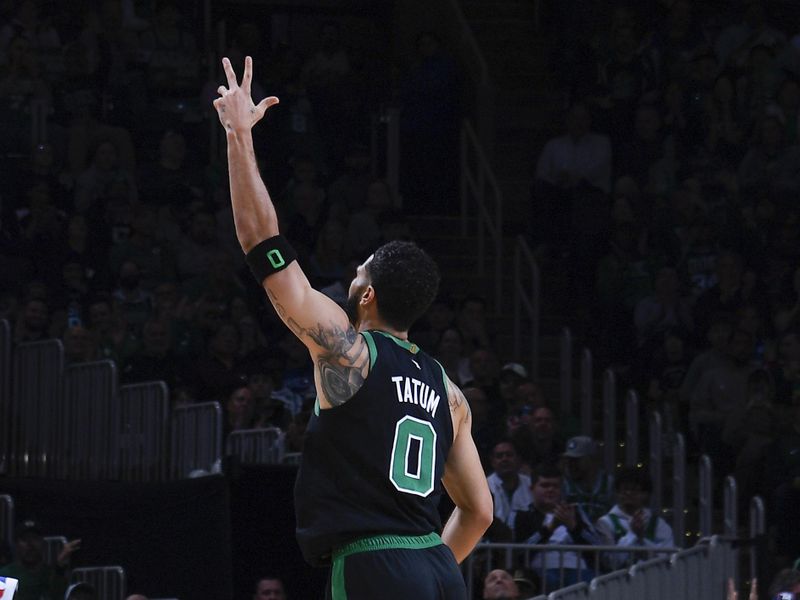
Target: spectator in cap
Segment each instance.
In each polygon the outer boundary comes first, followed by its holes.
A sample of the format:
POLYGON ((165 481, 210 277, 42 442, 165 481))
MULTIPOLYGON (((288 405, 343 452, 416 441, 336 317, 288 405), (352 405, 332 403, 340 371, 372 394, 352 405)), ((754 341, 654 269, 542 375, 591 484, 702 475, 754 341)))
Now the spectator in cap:
POLYGON ((515 394, 517 387, 527 379, 528 374, 524 366, 518 363, 506 363, 501 369, 498 381, 498 389, 500 398, 503 402, 507 410, 512 408, 516 398, 515 394))
POLYGON ((0 575, 17 579, 20 585, 14 600, 61 600, 64 596, 67 586, 66 570, 71 556, 80 546, 80 539, 72 540, 64 545, 56 560, 56 564, 52 567, 44 563, 42 528, 38 522, 30 519, 17 524, 14 534, 16 560, 0 569, 0 575))
POLYGON ((562 461, 564 473, 564 493, 567 502, 577 504, 589 517, 594 522, 609 511, 613 503, 612 497, 613 483, 612 477, 604 472, 600 467, 597 455, 597 445, 591 437, 585 436, 576 436, 568 440, 565 451, 562 456, 562 461))
MULTIPOLYGON (((616 478, 614 487, 617 502, 608 513, 597 521, 596 528, 605 545, 615 545, 621 548, 639 547, 644 548, 670 548, 675 546, 672 528, 659 516, 655 514, 647 507, 652 489, 651 481, 643 469, 629 468, 620 472, 616 478)), ((637 558, 641 560, 658 557, 653 555, 610 552, 605 558, 607 566, 613 570, 628 566, 637 558)))
POLYGON ((494 569, 488 573, 484 580, 482 600, 518 600, 521 598, 519 588, 512 575, 507 571, 503 569, 494 569))

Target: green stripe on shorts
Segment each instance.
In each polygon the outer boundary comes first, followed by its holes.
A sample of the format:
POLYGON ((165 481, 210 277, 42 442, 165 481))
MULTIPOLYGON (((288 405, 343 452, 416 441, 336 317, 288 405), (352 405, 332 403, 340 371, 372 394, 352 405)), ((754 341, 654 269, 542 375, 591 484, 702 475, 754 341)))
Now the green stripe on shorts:
POLYGON ((390 549, 422 549, 434 547, 444 543, 438 533, 433 532, 426 535, 420 536, 386 535, 374 536, 356 540, 334 550, 332 557, 331 588, 332 600, 347 600, 344 575, 344 559, 352 554, 390 549))

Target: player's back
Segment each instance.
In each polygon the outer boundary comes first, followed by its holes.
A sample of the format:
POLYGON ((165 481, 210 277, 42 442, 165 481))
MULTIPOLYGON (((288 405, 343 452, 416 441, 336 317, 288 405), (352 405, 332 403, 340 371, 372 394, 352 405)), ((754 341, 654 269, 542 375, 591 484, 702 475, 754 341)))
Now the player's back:
POLYGON ((295 488, 298 541, 307 560, 315 564, 327 563, 332 550, 358 538, 381 534, 424 535, 442 528, 437 508, 445 462, 453 440, 453 430, 444 375, 440 365, 414 345, 379 331, 363 332, 370 351, 370 371, 360 390, 342 406, 315 411, 308 425, 302 463, 295 488))

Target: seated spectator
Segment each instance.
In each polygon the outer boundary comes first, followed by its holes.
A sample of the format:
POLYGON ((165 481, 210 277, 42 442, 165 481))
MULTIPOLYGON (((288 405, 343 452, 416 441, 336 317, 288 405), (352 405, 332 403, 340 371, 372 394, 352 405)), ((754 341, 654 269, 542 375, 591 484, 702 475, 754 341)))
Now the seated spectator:
POLYGON ((564 446, 558 430, 555 413, 546 405, 533 410, 526 426, 520 426, 511 434, 515 447, 518 451, 526 469, 531 470, 542 464, 548 463, 553 464, 558 461, 564 446))
POLYGON ((329 185, 328 192, 332 210, 339 214, 351 214, 364 208, 367 203, 368 191, 372 179, 371 166, 371 159, 367 146, 361 143, 353 143, 347 150, 344 156, 344 172, 329 185))
POLYGON ((238 358, 239 335, 238 328, 235 324, 226 321, 219 324, 207 339, 206 354, 195 363, 195 376, 203 401, 222 401, 226 398, 231 382, 238 379, 238 358))
POLYGON ((244 366, 243 370, 247 377, 247 385, 253 397, 254 405, 254 419, 253 426, 261 428, 270 427, 276 427, 285 431, 291 422, 292 418, 291 407, 282 401, 280 395, 275 393, 280 384, 279 376, 266 360, 250 360, 244 366))
POLYGON ((668 330, 675 329, 688 333, 693 330, 693 324, 690 304, 686 298, 681 295, 678 274, 674 267, 664 267, 659 270, 655 280, 654 293, 640 300, 635 307, 634 316, 639 348, 645 347, 647 343, 653 341, 668 330))
POLYGON ((456 325, 462 336, 466 355, 470 354, 475 348, 491 348, 491 339, 488 327, 488 320, 486 300, 480 296, 470 295, 461 300, 456 316, 456 325))
POLYGON ((712 314, 709 328, 701 334, 706 336, 705 343, 700 346, 706 349, 699 353, 692 361, 680 387, 680 401, 684 412, 688 413, 689 405, 695 390, 705 373, 724 365, 727 360, 725 351, 728 341, 733 330, 732 316, 723 313, 712 314))
POLYGON ((128 329, 117 308, 113 305, 107 293, 99 293, 89 298, 87 305, 87 325, 93 336, 99 358, 117 361, 118 367, 123 368, 130 356, 134 354, 139 346, 139 341, 128 329))
POLYGON ((142 287, 147 290, 152 290, 161 280, 172 279, 176 276, 176 261, 171 243, 164 243, 158 237, 158 217, 156 207, 145 203, 140 203, 134 206, 131 225, 131 231, 128 238, 113 246, 108 261, 110 272, 118 273, 122 263, 129 260, 134 262, 139 266, 142 287))
POLYGON ((339 221, 329 219, 320 230, 312 253, 309 259, 309 265, 308 276, 312 286, 318 289, 333 283, 342 277, 345 270, 349 251, 347 247, 344 228, 339 221))
POLYGON ((582 512, 588 516, 593 523, 610 509, 612 505, 612 487, 613 477, 600 468, 600 459, 596 442, 589 436, 577 436, 568 440, 563 457, 563 494, 565 502, 576 504, 582 512))
POLYGON ((118 286, 113 293, 113 298, 122 318, 130 330, 139 334, 144 323, 149 317, 152 312, 152 295, 141 287, 141 274, 138 264, 130 260, 126 260, 121 265, 118 278, 118 286))
POLYGON ((688 359, 688 353, 685 341, 679 332, 669 331, 663 335, 663 341, 659 347, 654 347, 648 371, 645 378, 648 382, 647 398, 656 409, 660 411, 665 420, 664 433, 668 440, 676 431, 686 431, 688 427, 688 412, 680 401, 680 389, 689 368, 688 359))
POLYGON ((93 337, 89 331, 81 325, 74 325, 67 328, 64 332, 62 338, 65 365, 83 363, 92 361, 97 358, 96 349, 93 337))
MULTIPOLYGON (((603 545, 615 545, 621 548, 633 547, 652 548, 672 548, 675 544, 672 529, 662 518, 647 508, 652 487, 650 479, 643 469, 629 468, 618 473, 615 479, 614 489, 616 496, 616 503, 607 514, 603 515, 596 523, 596 528, 603 545)), ((627 566, 638 560, 644 560, 658 557, 654 554, 635 554, 611 552, 606 554, 605 562, 612 571, 627 566)))
POLYGON ((50 322, 50 313, 48 304, 45 299, 41 298, 31 297, 23 302, 18 313, 18 317, 14 329, 14 344, 26 342, 41 341, 47 339, 50 322))
POLYGON ((517 404, 517 399, 516 390, 521 384, 529 382, 527 370, 524 366, 518 363, 507 363, 501 368, 497 384, 499 400, 503 402, 506 412, 517 404))
POLYGON ((277 577, 270 576, 263 577, 256 582, 255 591, 253 595, 253 600, 288 600, 288 596, 286 593, 282 580, 277 577))
POLYGON ((740 498, 746 501, 764 487, 762 464, 768 447, 774 440, 781 422, 781 417, 775 407, 775 387, 772 379, 767 370, 757 368, 747 377, 746 403, 734 409, 726 418, 721 438, 732 450, 735 457, 735 469, 733 473, 736 480, 740 498))
POLYGON ((206 208, 201 208, 192 215, 186 232, 179 239, 176 244, 177 264, 178 272, 182 279, 199 278, 203 276, 216 255, 220 252, 221 248, 217 235, 216 218, 214 212, 206 208))
POLYGON ((791 407, 798 402, 800 391, 800 332, 796 329, 790 329, 782 333, 778 339, 777 357, 774 363, 769 365, 769 371, 774 382, 776 408, 782 413, 786 410, 791 411, 791 407))
POLYGON ((465 386, 462 390, 472 412, 472 436, 486 473, 491 469, 491 461, 492 449, 498 439, 502 437, 502 427, 496 422, 490 418, 490 407, 489 400, 485 392, 479 388, 465 386))
POLYGON ((520 591, 514 579, 510 573, 503 569, 496 569, 489 572, 484 579, 484 583, 482 600, 521 600, 520 591))
POLYGON ((162 2, 156 14, 152 29, 143 33, 141 43, 148 57, 148 84, 151 89, 161 95, 178 95, 193 92, 199 72, 200 63, 196 41, 192 33, 186 27, 186 23, 175 2, 162 2))
POLYGON ((454 326, 455 312, 455 306, 452 300, 448 296, 440 295, 434 301, 431 305, 421 321, 413 327, 413 340, 422 348, 431 353, 437 346, 443 332, 450 327, 454 326))
POLYGON ((225 417, 223 427, 225 437, 233 431, 244 430, 253 428, 255 413, 255 404, 253 395, 247 384, 243 380, 235 384, 225 400, 224 405, 225 417))
POLYGON ((149 599, 145 596, 140 594, 133 594, 126 597, 125 600, 147 600, 149 599))
MULTIPOLYGON (((515 534, 516 541, 530 544, 565 545, 599 545, 599 539, 593 524, 579 506, 565 503, 562 493, 562 475, 557 467, 545 465, 533 471, 531 475, 533 501, 529 510, 517 514, 515 534)), ((556 589, 582 581, 589 582, 596 575, 577 551, 536 551, 529 566, 537 573, 543 573, 543 581, 547 591, 556 589)))
POLYGON ((164 381, 170 387, 176 385, 181 377, 182 371, 172 349, 172 341, 170 328, 168 323, 157 319, 148 319, 142 329, 142 349, 129 358, 121 370, 120 376, 123 382, 128 383, 151 381, 164 381))
POLYGON ((347 242, 352 253, 358 256, 367 254, 381 243, 381 230, 380 225, 382 215, 394 208, 396 203, 393 191, 386 180, 376 179, 369 183, 367 190, 365 206, 356 212, 350 213, 347 230, 347 242))
POLYGON ((592 132, 591 114, 585 104, 578 102, 571 107, 566 117, 566 131, 564 135, 552 139, 547 142, 539 158, 535 178, 557 188, 568 190, 576 187, 583 182, 606 193, 610 191, 611 165, 611 147, 607 136, 592 132))
POLYGON ((787 146, 784 140, 784 127, 777 117, 771 116, 766 116, 761 119, 759 127, 759 135, 755 143, 745 155, 738 168, 739 183, 744 190, 769 189, 779 194, 790 195, 797 192, 800 188, 800 184, 797 180, 796 175, 800 161, 800 146, 787 146))
POLYGON ((125 190, 124 194, 129 202, 136 202, 137 198, 135 180, 129 171, 121 167, 116 146, 111 141, 102 140, 94 150, 91 165, 77 176, 75 192, 75 210, 82 214, 99 207, 102 199, 112 194, 112 189, 115 184, 122 184, 125 190))
POLYGON ((530 477, 520 473, 520 460, 512 443, 508 440, 503 440, 494 445, 491 457, 491 463, 493 471, 487 478, 494 505, 494 522, 486 534, 490 540, 498 542, 514 540, 515 519, 518 512, 528 510, 532 501, 530 477))
MULTIPOLYGON (((493 402, 497 402, 498 396, 497 376, 499 367, 496 353, 489 347, 480 347, 474 349, 470 354, 468 359, 469 377, 463 384, 475 387, 479 387, 485 391, 493 402)), ((498 405, 494 407, 500 413, 504 412, 504 407, 498 405)))
POLYGON ((720 471, 725 474, 732 468, 730 451, 721 439, 725 420, 732 411, 746 404, 747 379, 752 371, 751 359, 753 352, 753 337, 741 329, 736 329, 731 333, 726 350, 726 357, 722 366, 706 372, 695 388, 690 401, 689 421, 691 429, 702 451, 708 453, 720 471))
POLYGON ((451 380, 458 385, 463 385, 470 378, 469 365, 469 361, 464 352, 463 337, 459 329, 454 327, 450 327, 441 332, 435 351, 434 356, 440 363, 451 380))
POLYGON ((25 520, 16 525, 14 532, 15 560, 9 564, 0 568, 0 576, 11 577, 20 581, 15 600, 62 600, 67 587, 66 571, 73 553, 80 548, 80 539, 70 541, 65 544, 56 559, 55 565, 51 566, 44 563, 44 545, 43 534, 40 524, 33 520, 25 520))

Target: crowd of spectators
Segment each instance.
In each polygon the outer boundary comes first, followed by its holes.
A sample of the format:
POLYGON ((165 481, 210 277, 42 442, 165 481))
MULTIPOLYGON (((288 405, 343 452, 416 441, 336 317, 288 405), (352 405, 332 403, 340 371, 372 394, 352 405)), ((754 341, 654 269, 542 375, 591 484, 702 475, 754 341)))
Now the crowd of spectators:
POLYGON ((668 436, 679 430, 687 436, 690 456, 709 454, 719 478, 734 473, 742 500, 762 493, 774 533, 775 566, 789 566, 800 554, 796 532, 800 494, 800 442, 798 280, 800 260, 800 213, 795 201, 800 188, 800 23, 790 4, 776 0, 739 0, 733 3, 660 0, 635 3, 610 0, 577 11, 575 2, 551 3, 553 22, 571 25, 550 31, 553 52, 550 73, 570 98, 562 133, 547 141, 535 165, 531 238, 543 263, 568 274, 559 306, 568 308, 572 326, 593 351, 597 366, 613 368, 623 389, 636 388, 646 407, 658 409, 664 417, 668 436))
MULTIPOLYGON (((666 417, 668 432, 688 432, 692 454, 709 453, 719 474, 735 473, 743 496, 766 492, 769 515, 780 515, 775 546, 779 567, 799 557, 800 507, 800 211, 794 202, 800 183, 800 23, 770 19, 774 1, 740 0, 729 10, 716 3, 662 0, 637 3, 606 1, 564 17, 575 2, 565 2, 552 16, 574 21, 554 32, 552 76, 571 98, 562 134, 547 142, 536 163, 530 238, 541 261, 565 268, 570 283, 560 301, 599 359, 666 417)), ((0 196, 0 316, 11 321, 15 343, 60 337, 68 364, 106 358, 116 361, 122 382, 167 381, 173 405, 216 399, 225 409, 225 431, 274 425, 286 432, 287 451, 299 451, 315 394, 312 367, 304 347, 282 326, 245 269, 233 229, 224 160, 210 154, 207 122, 216 85, 189 2, 163 1, 143 13, 134 2, 60 3, 0 1, 0 115, 3 189, 0 196), (46 138, 31 139, 31 113, 44 107, 46 138)), ((414 65, 379 64, 387 49, 356 44, 337 20, 322 22, 312 47, 270 40, 257 21, 229 23, 226 53, 237 64, 247 53, 256 61, 254 95, 277 94, 282 107, 270 115, 256 140, 281 223, 313 285, 342 303, 356 265, 382 240, 413 238, 406 212, 426 206, 449 211, 455 158, 449 143, 458 127, 458 74, 454 63, 431 32, 419 35, 414 65), (401 103, 405 175, 400 191, 376 175, 369 148, 369 115, 388 99, 401 103), (426 161, 413 153, 419 146, 430 149, 426 161)), ((473 432, 496 501, 490 540, 672 546, 666 523, 646 509, 649 483, 634 473, 600 472, 593 440, 578 436, 572 415, 561 415, 523 365, 501 361, 500 336, 480 295, 453 298, 442 294, 410 337, 437 358, 468 399, 474 417, 473 432)), ((490 573, 485 589, 510 589, 535 579, 490 573)), ((575 581, 595 570, 577 554, 569 559, 575 581)), ((603 570, 631 559, 623 550, 604 557, 603 570)), ((551 569, 554 558, 546 551, 525 568, 551 569)))

